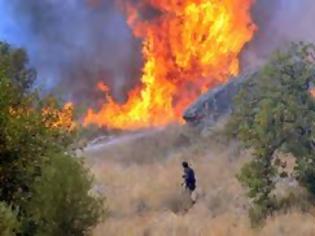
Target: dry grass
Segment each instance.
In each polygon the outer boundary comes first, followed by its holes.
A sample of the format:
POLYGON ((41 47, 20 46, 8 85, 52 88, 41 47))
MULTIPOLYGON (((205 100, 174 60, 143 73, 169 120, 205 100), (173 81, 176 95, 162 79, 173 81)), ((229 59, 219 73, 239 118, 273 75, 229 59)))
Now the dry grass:
POLYGON ((85 153, 96 176, 99 190, 103 191, 107 198, 107 204, 109 208, 109 215, 106 221, 94 230, 94 236, 218 236, 266 236, 282 236, 315 235, 314 217, 301 213, 297 210, 268 219, 266 225, 260 230, 251 229, 247 215, 248 203, 243 189, 235 177, 241 165, 251 157, 248 153, 240 152, 234 143, 228 143, 214 135, 207 138, 202 138, 186 129, 174 126, 164 130, 148 131, 143 134, 132 134, 110 144, 89 150, 85 153), (198 201, 188 212, 184 212, 182 192, 180 185, 182 173, 181 160, 188 160, 196 171, 199 197, 198 201))

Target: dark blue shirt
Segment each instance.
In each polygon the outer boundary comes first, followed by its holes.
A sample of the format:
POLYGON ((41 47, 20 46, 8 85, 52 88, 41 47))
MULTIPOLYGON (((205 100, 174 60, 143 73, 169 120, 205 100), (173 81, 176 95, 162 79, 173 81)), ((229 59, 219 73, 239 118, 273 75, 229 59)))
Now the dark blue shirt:
POLYGON ((184 175, 183 177, 185 181, 186 188, 187 188, 192 191, 194 191, 196 187, 196 183, 195 176, 193 169, 192 169, 189 167, 185 168, 184 169, 184 175))

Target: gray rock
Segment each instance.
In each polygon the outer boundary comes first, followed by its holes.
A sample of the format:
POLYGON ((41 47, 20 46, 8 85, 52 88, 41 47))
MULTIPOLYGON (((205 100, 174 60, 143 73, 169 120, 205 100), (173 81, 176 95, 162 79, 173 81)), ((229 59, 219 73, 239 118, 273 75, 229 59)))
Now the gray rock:
POLYGON ((233 100, 235 96, 236 96, 242 85, 250 76, 253 73, 247 73, 243 75, 232 79, 226 84, 215 88, 210 90, 206 93, 201 96, 184 112, 183 117, 186 122, 195 126, 207 127, 212 126, 219 120, 229 115, 233 108, 233 100))

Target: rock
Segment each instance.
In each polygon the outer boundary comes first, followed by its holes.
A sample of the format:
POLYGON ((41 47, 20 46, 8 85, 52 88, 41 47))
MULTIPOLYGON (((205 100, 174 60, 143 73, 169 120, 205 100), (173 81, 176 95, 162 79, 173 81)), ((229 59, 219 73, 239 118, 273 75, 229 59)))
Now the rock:
POLYGON ((218 120, 227 116, 231 113, 233 106, 233 100, 236 95, 240 89, 242 85, 249 77, 252 73, 247 73, 243 75, 233 79, 225 85, 219 86, 214 89, 209 90, 209 91, 201 96, 184 112, 183 117, 186 122, 195 126, 207 127, 212 126, 217 123, 218 120))

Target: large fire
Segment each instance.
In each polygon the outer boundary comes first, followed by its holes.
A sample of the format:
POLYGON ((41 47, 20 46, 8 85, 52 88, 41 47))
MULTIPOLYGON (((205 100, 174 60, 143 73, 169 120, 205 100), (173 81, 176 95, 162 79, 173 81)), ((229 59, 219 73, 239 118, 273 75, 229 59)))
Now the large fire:
POLYGON ((254 0, 144 0, 139 3, 124 3, 124 7, 128 16, 128 23, 133 30, 135 36, 143 39, 143 55, 145 62, 141 79, 141 86, 135 88, 129 93, 127 101, 123 104, 119 104, 114 101, 107 86, 100 82, 97 87, 106 94, 106 100, 99 111, 89 110, 85 118, 85 124, 94 124, 113 128, 134 129, 143 127, 164 125, 170 122, 181 121, 182 112, 190 103, 206 90, 227 81, 231 75, 237 75, 239 71, 239 61, 238 57, 245 44, 252 39, 255 29, 249 13, 254 0), (142 12, 150 10, 153 16, 148 19, 143 19, 142 12))

